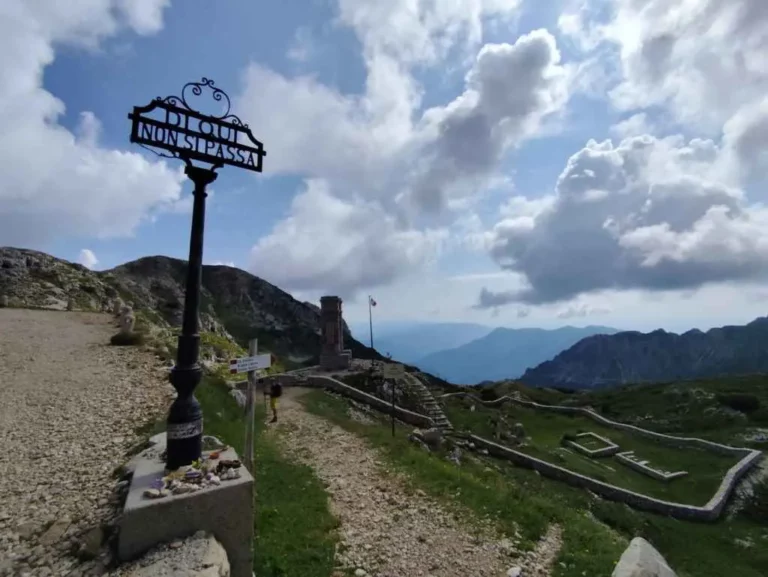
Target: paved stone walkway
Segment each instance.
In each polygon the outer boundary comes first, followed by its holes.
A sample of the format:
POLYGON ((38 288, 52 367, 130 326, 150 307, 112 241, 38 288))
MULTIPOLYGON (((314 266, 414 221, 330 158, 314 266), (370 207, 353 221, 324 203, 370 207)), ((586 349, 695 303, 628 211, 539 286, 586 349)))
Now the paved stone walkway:
POLYGON ((117 331, 109 315, 35 310, 0 309, 0 437, 3 441, 0 464, 0 576, 27 576, 31 577, 99 575, 104 572, 103 558, 81 564, 69 553, 85 531, 103 521, 110 509, 108 500, 115 482, 109 475, 123 461, 126 449, 139 440, 133 429, 167 410, 173 390, 166 380, 167 374, 151 355, 130 347, 111 347, 108 338, 117 331))

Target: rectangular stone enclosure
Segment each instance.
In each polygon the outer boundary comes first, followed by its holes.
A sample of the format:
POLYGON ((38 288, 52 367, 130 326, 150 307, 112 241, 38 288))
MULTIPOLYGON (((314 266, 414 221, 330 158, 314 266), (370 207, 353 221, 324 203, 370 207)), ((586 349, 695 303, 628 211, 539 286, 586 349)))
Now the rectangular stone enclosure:
MULTIPOLYGON (((221 485, 205 488, 196 492, 153 499, 143 498, 143 492, 164 475, 164 464, 155 456, 165 447, 162 441, 154 447, 146 451, 133 460, 134 472, 120 524, 118 543, 118 554, 121 561, 128 561, 136 558, 156 545, 189 536, 199 530, 204 530, 213 534, 226 550, 231 565, 231 577, 251 577, 253 560, 253 478, 244 467, 240 467, 240 479, 221 481, 221 485)), ((235 450, 229 449, 221 454, 221 459, 238 459, 235 450)))
POLYGON ((607 438, 592 432, 586 432, 576 435, 576 439, 597 441, 600 446, 596 449, 591 449, 577 441, 568 440, 566 444, 581 453, 592 458, 596 458, 610 456, 614 455, 620 451, 620 447, 607 438))

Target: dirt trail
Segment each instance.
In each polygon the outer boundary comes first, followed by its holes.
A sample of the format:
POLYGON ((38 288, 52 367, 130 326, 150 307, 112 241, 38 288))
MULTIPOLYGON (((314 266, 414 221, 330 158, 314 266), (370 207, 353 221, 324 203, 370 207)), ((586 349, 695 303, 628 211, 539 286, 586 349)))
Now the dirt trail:
MULTIPOLYGON (((440 577, 504 577, 511 567, 520 566, 525 569, 524 575, 548 576, 553 556, 540 551, 520 555, 513 540, 500 538, 489 523, 478 522, 471 528, 421 492, 414 495, 407 495, 404 482, 392 475, 383 473, 374 451, 359 437, 305 411, 297 399, 305 390, 288 388, 282 400, 279 431, 285 449, 299 460, 312 466, 317 474, 326 484, 331 497, 332 512, 340 519, 342 542, 335 558, 340 569, 362 570, 375 577, 435 576, 440 577)), ((559 539, 559 529, 554 529, 541 542, 551 549, 559 539)))
POLYGON ((109 511, 108 501, 114 482, 110 477, 112 470, 123 461, 126 448, 138 441, 133 432, 136 426, 166 410, 172 391, 164 372, 151 355, 130 347, 110 347, 109 337, 116 332, 110 315, 32 310, 0 309, 0 472, 0 575, 28 575, 33 576, 102 574, 99 559, 80 566, 68 552, 83 530, 98 524, 109 511))

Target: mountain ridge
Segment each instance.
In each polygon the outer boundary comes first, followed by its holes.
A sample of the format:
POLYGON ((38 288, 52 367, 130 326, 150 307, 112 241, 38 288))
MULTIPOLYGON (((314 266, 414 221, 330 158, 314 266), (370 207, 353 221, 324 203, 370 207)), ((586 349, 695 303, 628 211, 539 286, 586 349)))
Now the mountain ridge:
MULTIPOLYGON (((109 311, 111 302, 119 297, 125 302, 132 302, 135 310, 173 327, 180 327, 184 301, 184 289, 187 261, 160 255, 142 257, 104 271, 93 271, 81 265, 34 250, 11 247, 0 247, 0 295, 4 295, 12 306, 65 309, 70 302, 75 310, 109 311)), ((316 362, 321 346, 319 307, 299 301, 267 281, 243 270, 223 265, 203 265, 200 306, 201 331, 214 332, 245 346, 249 338, 258 338, 260 348, 280 356, 295 364, 316 362)), ((344 322, 345 343, 356 358, 384 358, 354 339, 344 322)))
MULTIPOLYGON (((391 355, 393 359, 407 363, 412 363, 430 353, 463 345, 487 334, 492 331, 493 327, 473 323, 453 322, 414 322, 409 326, 398 328, 390 328, 386 323, 383 329, 374 324, 374 346, 383 353, 391 355)), ((368 341, 368 327, 362 332, 358 332, 362 337, 362 341, 368 341)))
POLYGON ((762 344, 768 336, 768 317, 759 317, 744 325, 728 325, 707 330, 691 329, 680 334, 659 329, 646 333, 635 331, 624 331, 609 335, 598 335, 587 337, 554 357, 526 371, 519 380, 529 385, 583 388, 597 388, 639 383, 663 382, 764 373, 768 371, 768 348, 762 344))
POLYGON ((524 328, 517 329, 502 327, 494 329, 486 335, 458 347, 436 352, 413 362, 423 370, 438 375, 453 383, 475 384, 487 381, 496 381, 519 377, 526 369, 552 357, 587 336, 597 333, 616 333, 618 329, 593 325, 582 327, 574 327, 569 325, 558 329, 524 328))

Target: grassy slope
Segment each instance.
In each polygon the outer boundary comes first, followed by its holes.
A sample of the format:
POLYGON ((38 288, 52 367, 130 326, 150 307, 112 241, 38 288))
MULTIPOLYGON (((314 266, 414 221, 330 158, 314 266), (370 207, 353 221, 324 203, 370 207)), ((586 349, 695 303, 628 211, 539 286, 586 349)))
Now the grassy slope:
POLYGON ((640 535, 651 541, 667 559, 680 577, 721 577, 726 574, 744 577, 760 577, 768 574, 768 528, 741 517, 715 524, 688 523, 657 515, 635 511, 621 504, 594 498, 589 493, 539 476, 535 472, 492 460, 481 462, 465 461, 460 470, 445 460, 417 449, 406 440, 407 428, 399 427, 397 436, 393 440, 386 417, 374 425, 365 425, 348 418, 345 403, 320 391, 313 391, 303 398, 310 410, 367 439, 395 468, 408 474, 413 484, 444 500, 447 505, 466 507, 478 514, 493 517, 505 533, 513 533, 517 526, 529 547, 541 536, 550 522, 559 522, 563 528, 564 545, 554 569, 554 577, 609 576, 628 539, 640 535), (746 548, 737 545, 737 540, 752 541, 754 546, 746 548))
POLYGON ((396 437, 391 437, 391 427, 384 416, 374 425, 361 424, 348 418, 346 402, 319 391, 312 391, 302 398, 309 410, 365 438, 375 447, 381 449, 383 455, 396 470, 406 473, 413 483, 413 488, 421 488, 444 500, 448 506, 467 509, 480 516, 495 518, 504 533, 513 535, 518 528, 525 546, 531 548, 544 533, 551 522, 562 522, 567 546, 560 559, 567 567, 558 566, 557 577, 581 577, 583 570, 588 575, 602 575, 606 567, 617 560, 627 543, 605 527, 587 518, 583 509, 576 512, 576 507, 587 500, 586 494, 566 486, 559 491, 553 491, 553 483, 526 470, 504 467, 503 473, 491 469, 483 463, 466 460, 460 469, 446 460, 433 457, 417 448, 405 439, 410 428, 398 426, 396 437))
POLYGON ((565 415, 521 407, 507 403, 500 409, 477 405, 474 412, 467 410, 464 402, 456 398, 446 399, 446 414, 457 429, 468 431, 493 440, 494 428, 490 420, 502 411, 510 423, 518 422, 522 423, 529 438, 529 444, 519 450, 531 455, 578 472, 628 489, 664 499, 699 505, 705 504, 715 493, 725 473, 739 459, 696 449, 681 450, 663 445, 630 433, 610 428, 581 415, 565 415), (593 459, 571 450, 564 450, 560 445, 560 438, 567 433, 575 434, 584 431, 590 431, 608 438, 619 445, 622 450, 634 450, 637 456, 649 460, 653 466, 669 471, 686 470, 689 475, 669 483, 662 483, 625 466, 613 458, 593 459))
POLYGON ((746 430, 759 427, 768 428, 768 375, 755 375, 683 382, 633 386, 561 397, 575 404, 592 406, 607 417, 629 422, 654 430, 673 434, 692 435, 727 443, 738 442, 740 446, 750 446, 739 437, 746 430), (747 393, 759 398, 761 409, 747 415, 725 410, 717 400, 717 396, 731 393, 747 393))
MULTIPOLYGON (((329 510, 327 492, 309 467, 291 461, 282 456, 273 433, 266 431, 264 406, 257 403, 254 457, 255 469, 255 549, 254 571, 261 577, 328 577, 333 569, 337 522, 329 510)), ((244 441, 245 423, 242 410, 229 395, 221 379, 207 377, 195 392, 205 413, 205 433, 215 435, 238 450, 242 454, 244 441)))

